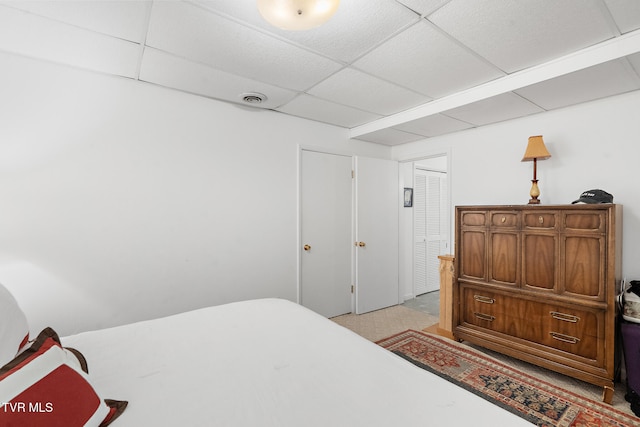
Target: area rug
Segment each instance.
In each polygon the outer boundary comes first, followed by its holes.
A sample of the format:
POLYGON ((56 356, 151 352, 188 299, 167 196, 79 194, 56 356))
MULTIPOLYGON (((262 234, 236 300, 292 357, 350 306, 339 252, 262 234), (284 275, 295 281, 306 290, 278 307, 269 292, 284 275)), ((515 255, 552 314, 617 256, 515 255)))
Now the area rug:
POLYGON ((625 414, 604 403, 591 400, 537 379, 527 374, 510 367, 476 350, 441 337, 413 330, 408 330, 377 342, 378 344, 420 367, 434 373, 539 426, 623 427, 640 426, 640 419, 625 414))

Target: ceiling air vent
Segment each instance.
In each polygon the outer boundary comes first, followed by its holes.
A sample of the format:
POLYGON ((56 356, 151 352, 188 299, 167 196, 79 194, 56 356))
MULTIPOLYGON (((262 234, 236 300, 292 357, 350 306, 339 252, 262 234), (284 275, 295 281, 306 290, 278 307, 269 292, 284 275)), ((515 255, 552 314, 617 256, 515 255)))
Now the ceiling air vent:
POLYGON ((243 101, 244 102, 249 104, 256 105, 260 104, 267 100, 267 96, 263 94, 255 92, 251 92, 249 93, 244 93, 240 95, 240 96, 243 101))

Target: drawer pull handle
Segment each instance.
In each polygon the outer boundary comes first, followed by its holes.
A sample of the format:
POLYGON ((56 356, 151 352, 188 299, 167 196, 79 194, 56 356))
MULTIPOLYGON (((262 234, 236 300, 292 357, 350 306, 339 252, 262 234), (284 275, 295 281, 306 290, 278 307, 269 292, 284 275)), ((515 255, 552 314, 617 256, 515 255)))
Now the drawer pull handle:
POLYGON ((573 344, 577 344, 580 340, 579 338, 562 334, 555 332, 550 332, 551 337, 557 340, 568 343, 573 344))
POLYGON ((580 320, 580 317, 573 315, 568 314, 554 311, 551 311, 550 314, 555 319, 567 322, 576 323, 580 320))
POLYGON ((538 220, 540 224, 543 224, 544 222, 544 218, 541 216, 539 216, 538 220))
POLYGON ((495 299, 480 295, 474 295, 474 299, 479 302, 488 304, 492 304, 495 303, 495 299))
POLYGON ((501 222, 504 223, 506 222, 506 217, 503 216, 501 219, 501 222))
POLYGON ((493 316, 482 313, 474 312, 474 315, 478 318, 482 320, 491 321, 495 320, 495 317, 493 316))

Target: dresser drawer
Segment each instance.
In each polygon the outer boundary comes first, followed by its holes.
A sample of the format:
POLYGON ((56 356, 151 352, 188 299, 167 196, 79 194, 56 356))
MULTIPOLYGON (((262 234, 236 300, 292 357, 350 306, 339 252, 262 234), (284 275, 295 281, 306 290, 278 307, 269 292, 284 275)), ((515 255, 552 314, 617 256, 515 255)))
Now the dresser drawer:
POLYGON ((591 311, 580 309, 570 309, 544 304, 545 314, 542 323, 547 325, 544 331, 543 340, 539 343, 595 361, 598 357, 598 347, 604 344, 604 329, 605 311, 591 311))
POLYGON ((597 211, 569 211, 564 213, 564 228, 568 231, 574 230, 577 231, 588 231, 602 233, 606 232, 606 220, 607 216, 605 211, 595 210, 597 211))
POLYGON ((492 227, 503 228, 517 228, 519 225, 519 219, 520 217, 519 212, 505 211, 495 211, 490 213, 490 224, 492 227))
POLYGON ((513 322, 509 319, 507 311, 513 308, 510 298, 498 293, 469 287, 462 287, 461 304, 461 323, 465 323, 497 332, 508 333, 513 329, 513 322))
POLYGON ((461 298, 461 324, 471 325, 494 332, 507 335, 581 357, 590 361, 598 361, 598 347, 604 343, 604 332, 605 312, 595 309, 579 309, 544 303, 472 287, 463 286, 461 298))
POLYGON ((558 214, 553 211, 551 212, 538 211, 534 212, 523 212, 523 224, 525 228, 535 229, 540 230, 546 230, 544 229, 552 230, 557 228, 558 222, 558 214))
POLYGON ((462 211, 459 216, 460 220, 460 225, 466 227, 473 227, 486 226, 486 216, 485 211, 462 211))

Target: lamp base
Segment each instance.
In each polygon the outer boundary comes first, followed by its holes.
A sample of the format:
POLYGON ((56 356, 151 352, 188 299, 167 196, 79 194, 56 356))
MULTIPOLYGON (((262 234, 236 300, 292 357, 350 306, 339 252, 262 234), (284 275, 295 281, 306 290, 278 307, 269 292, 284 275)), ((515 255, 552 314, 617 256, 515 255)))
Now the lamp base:
POLYGON ((536 179, 532 180, 532 184, 530 192, 531 199, 530 199, 528 204, 539 204, 541 203, 539 199, 538 198, 540 194, 540 191, 537 184, 539 180, 536 179))

